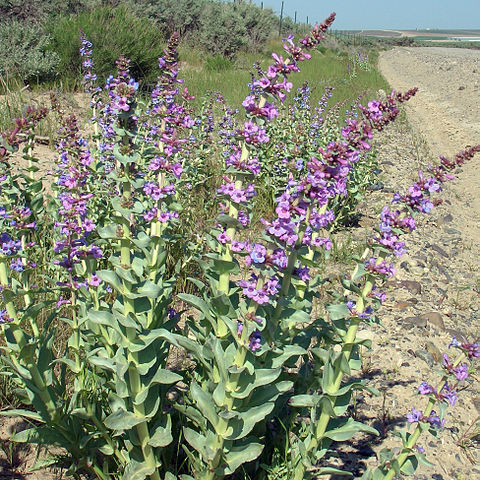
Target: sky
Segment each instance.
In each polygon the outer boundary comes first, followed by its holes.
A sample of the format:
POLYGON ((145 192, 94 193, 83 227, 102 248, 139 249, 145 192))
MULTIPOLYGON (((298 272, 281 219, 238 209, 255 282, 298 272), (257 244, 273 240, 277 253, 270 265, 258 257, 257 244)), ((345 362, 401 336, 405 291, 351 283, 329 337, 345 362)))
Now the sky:
MULTIPOLYGON (((297 22, 305 22, 308 14, 310 24, 321 21, 334 11, 338 14, 332 28, 341 30, 384 29, 423 29, 427 28, 452 29, 480 29, 480 0, 284 0, 284 16, 289 16, 293 19, 297 10, 297 22)), ((279 16, 281 8, 282 0, 263 0, 264 7, 271 7, 279 16)), ((252 2, 260 6, 261 0, 252 0, 252 2)))

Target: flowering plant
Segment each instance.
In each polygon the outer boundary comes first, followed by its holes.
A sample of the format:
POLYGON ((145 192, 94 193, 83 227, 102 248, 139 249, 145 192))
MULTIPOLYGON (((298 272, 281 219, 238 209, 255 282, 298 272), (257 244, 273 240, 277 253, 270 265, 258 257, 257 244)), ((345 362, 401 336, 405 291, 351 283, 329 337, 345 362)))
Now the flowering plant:
MULTIPOLYGON (((347 441, 358 432, 378 433, 346 415, 353 391, 370 388, 362 381, 344 381, 344 377, 359 367, 359 347, 369 343, 355 337, 361 322, 375 322, 374 312, 385 298, 379 287, 395 270, 388 257, 405 252, 400 236, 415 229, 414 214, 432 209, 430 195, 438 191, 455 164, 444 158, 428 180, 421 176, 405 195, 396 194, 394 208, 385 207, 371 243, 351 274, 342 278, 343 292, 318 315, 319 286, 326 282, 317 266, 331 248, 330 230, 358 160, 370 147, 370 138, 398 116, 398 105, 415 94, 415 89, 403 94, 393 92, 385 101, 371 101, 334 136, 308 145, 302 168, 291 170, 270 190, 275 203, 273 217, 262 220, 264 231, 253 240, 248 235, 258 178, 269 165, 269 144, 280 135, 272 126, 292 85, 288 76, 298 71, 334 20, 334 13, 295 45, 292 35, 283 42, 288 59, 273 53, 273 63, 253 79, 251 91, 244 101, 246 120, 236 126, 226 105, 221 124, 225 163, 216 180, 217 217, 206 231, 196 230, 197 242, 184 242, 192 236, 182 223, 204 159, 196 154, 212 151, 214 121, 208 105, 197 119, 178 71, 175 34, 159 60, 160 74, 149 101, 141 101, 126 58, 117 61, 117 75, 108 77, 104 90, 96 86, 89 40, 82 38, 86 89, 91 93, 95 134, 90 142, 82 136, 75 118, 64 113, 54 98, 53 107, 61 120, 53 195, 44 200, 42 182, 35 179, 32 132, 43 112, 31 111, 4 137, 0 153, 5 169, 1 185, 3 197, 0 274, 3 307, 1 316, 11 374, 24 392, 26 408, 1 413, 35 420, 32 427, 15 435, 15 440, 61 447, 70 472, 78 478, 84 471, 100 479, 220 479, 230 475, 273 478, 272 466, 280 449, 286 445, 284 478, 302 479, 343 472, 321 465, 334 441, 347 441), (20 128, 28 131, 25 156, 31 163, 26 175, 16 176, 9 167, 10 152, 17 147, 20 128), (203 272, 188 279, 191 288, 175 295, 176 278, 194 256, 203 272), (62 352, 56 348, 56 332, 67 329, 69 338, 62 352), (41 252, 41 271, 30 257, 35 248, 41 252)), ((431 401, 454 403, 456 387, 445 383, 439 387, 420 386, 431 401)), ((431 406, 422 414, 414 411, 411 418, 420 425, 441 423, 431 406)), ((447 374, 464 378, 464 366, 445 360, 447 374)), ((405 458, 399 457, 395 472, 402 468, 413 447, 405 436, 405 458)), ((458 155, 456 164, 472 156, 480 146, 458 155)), ((476 357, 477 346, 461 346, 476 357)))

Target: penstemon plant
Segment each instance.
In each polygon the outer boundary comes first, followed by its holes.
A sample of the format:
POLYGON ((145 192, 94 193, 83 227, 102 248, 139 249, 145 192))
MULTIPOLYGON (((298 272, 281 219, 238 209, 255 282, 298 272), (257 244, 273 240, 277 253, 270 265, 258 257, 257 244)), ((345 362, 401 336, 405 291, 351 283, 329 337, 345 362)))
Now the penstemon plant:
MULTIPOLYGON (((342 277, 342 290, 331 304, 322 304, 319 288, 326 281, 319 266, 328 256, 337 219, 345 205, 355 205, 353 194, 370 151, 370 138, 398 116, 399 105, 417 92, 393 93, 384 101, 371 101, 339 129, 328 123, 325 111, 330 89, 313 112, 308 105, 308 85, 300 89, 292 109, 281 107, 292 85, 288 79, 323 38, 335 14, 295 44, 291 35, 283 43, 288 58, 273 53, 273 63, 263 72, 258 66, 245 101, 246 119, 241 122, 218 94, 206 101, 198 113, 189 104, 192 99, 178 75, 177 35, 172 36, 159 62, 160 76, 149 99, 141 98, 138 82, 130 76, 128 59, 118 59, 116 76, 109 77, 104 88, 97 87, 89 41, 81 36, 85 89, 92 94, 93 137, 85 139, 74 116, 67 115, 53 97, 52 108, 59 117, 58 162, 52 174, 55 180, 48 194, 34 164, 34 128, 46 112, 29 109, 14 129, 2 136, 2 220, 0 276, 2 299, 1 319, 11 376, 21 389, 24 408, 0 413, 31 419, 32 427, 13 436, 15 441, 58 447, 54 456, 44 458, 37 467, 56 464, 78 479, 83 473, 99 479, 218 480, 223 478, 304 479, 345 472, 326 466, 333 441, 347 441, 358 432, 377 433, 374 429, 347 416, 353 391, 363 389, 376 393, 362 381, 344 381, 359 366, 359 347, 369 342, 355 338, 361 322, 376 322, 375 313, 386 295, 379 290, 384 279, 395 273, 389 255, 401 256, 406 248, 400 236, 415 229, 414 214, 432 209, 430 194, 437 192, 454 167, 480 150, 477 146, 431 169, 432 178, 420 177, 405 195, 394 195, 395 208, 384 207, 379 228, 351 274, 342 277), (257 193, 264 188, 274 205, 259 234, 251 231, 257 193), (29 164, 25 173, 16 174, 8 163, 22 129, 25 159, 29 164), (199 199, 217 217, 196 222, 192 210, 199 199), (179 277, 184 278, 194 258, 201 269, 179 292, 179 277), (58 333, 68 338, 59 346, 58 333), (215 108, 222 110, 217 126, 215 108)), ((430 397, 424 414, 414 411, 410 417, 419 425, 413 434, 402 434, 404 448, 397 460, 385 453, 385 462, 365 478, 391 479, 395 473, 410 471, 419 433, 443 421, 432 412, 435 402, 452 404, 457 387, 443 379, 438 388, 422 384, 420 392, 430 397)), ((466 363, 445 358, 445 375, 464 381, 466 363)), ((470 357, 479 357, 477 344, 456 345, 470 357)))

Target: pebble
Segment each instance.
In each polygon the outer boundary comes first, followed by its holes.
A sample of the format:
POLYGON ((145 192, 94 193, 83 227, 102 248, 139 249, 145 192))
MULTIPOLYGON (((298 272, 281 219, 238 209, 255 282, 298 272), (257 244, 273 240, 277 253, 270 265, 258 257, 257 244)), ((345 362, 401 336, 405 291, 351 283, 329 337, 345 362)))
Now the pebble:
POLYGON ((432 355, 433 359, 436 363, 440 363, 443 359, 443 355, 442 353, 436 346, 433 342, 429 341, 425 343, 425 347, 426 351, 432 355))
POLYGON ((421 284, 417 281, 407 280, 405 280, 401 282, 401 286, 405 288, 410 292, 416 295, 420 295, 422 292, 422 288, 421 284))
POLYGON ((435 251, 441 255, 446 258, 449 258, 449 255, 444 249, 437 245, 433 245, 432 244, 431 249, 435 251))
POLYGON ((411 316, 413 317, 407 317, 402 321, 406 323, 416 327, 425 328, 427 325, 427 320, 423 318, 415 316, 411 316))
POLYGON ((459 342, 466 343, 468 342, 468 340, 465 334, 462 332, 458 330, 454 329, 446 329, 446 331, 451 337, 455 337, 459 342))
POLYGON ((471 400, 475 408, 480 415, 480 397, 472 397, 471 400))
POLYGON ((367 189, 371 191, 379 191, 383 190, 385 186, 384 183, 380 182, 377 182, 373 184, 368 186, 367 189))
POLYGON ((421 317, 426 319, 429 323, 433 325, 439 329, 443 331, 445 331, 445 327, 443 319, 441 314, 437 312, 430 312, 423 314, 421 317))
POLYGON ((420 359, 427 363, 430 367, 433 367, 434 363, 434 359, 432 355, 432 354, 425 350, 416 350, 415 352, 415 356, 420 359))
POLYGON ((452 235, 459 235, 463 234, 458 230, 453 228, 447 227, 449 228, 444 228, 444 230, 447 234, 452 235))

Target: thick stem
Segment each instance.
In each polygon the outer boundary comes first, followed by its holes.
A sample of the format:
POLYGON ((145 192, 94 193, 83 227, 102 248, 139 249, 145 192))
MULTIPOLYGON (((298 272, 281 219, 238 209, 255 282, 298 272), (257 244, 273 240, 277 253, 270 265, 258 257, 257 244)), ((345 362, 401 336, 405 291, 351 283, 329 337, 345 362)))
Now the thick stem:
MULTIPOLYGON (((53 419, 57 411, 55 404, 51 397, 44 380, 37 366, 32 360, 32 358, 25 359, 25 365, 30 373, 39 395, 46 408, 49 418, 49 422, 53 419)), ((9 317, 13 319, 11 323, 7 325, 11 330, 16 342, 20 349, 23 349, 27 344, 27 340, 24 333, 19 324, 19 320, 14 303, 10 300, 6 302, 6 310, 9 317)), ((0 264, 0 283, 2 287, 7 288, 9 284, 8 279, 8 273, 5 261, 1 259, 0 264)), ((17 358, 12 354, 10 354, 10 358, 15 365, 21 368, 17 358)))
MULTIPOLYGON (((135 405, 133 401, 141 390, 142 386, 141 378, 136 367, 139 362, 138 353, 127 350, 127 359, 129 366, 129 395, 132 400, 132 405, 133 413, 138 417, 145 417, 145 410, 143 404, 135 405)), ((154 451, 148 443, 150 440, 150 436, 148 428, 148 421, 145 420, 135 427, 146 466, 154 469, 154 473, 148 477, 153 480, 161 480, 158 470, 154 451)), ((123 228, 123 236, 120 241, 120 255, 122 267, 126 269, 131 268, 130 231, 130 227, 129 223, 125 218, 121 217, 121 224, 123 228)), ((133 301, 125 295, 123 296, 124 308, 124 315, 127 316, 135 312, 133 301)), ((133 342, 137 336, 137 332, 135 328, 127 328, 127 339, 133 342)), ((130 186, 124 188, 123 196, 126 204, 130 201, 131 193, 130 186)), ((123 282, 125 292, 129 292, 132 286, 127 282, 123 282)))
MULTIPOLYGON (((345 357, 348 362, 352 353, 356 336, 361 320, 358 316, 351 318, 350 325, 344 338, 343 339, 343 346, 342 350, 345 357)), ((317 448, 327 429, 330 419, 330 415, 324 410, 321 414, 316 427, 315 437, 311 441, 308 450, 310 451, 317 448)), ((372 290, 373 286, 373 280, 367 280, 361 295, 357 301, 355 309, 358 314, 363 313, 365 308, 365 300, 372 290)), ((335 373, 335 379, 328 393, 336 393, 340 388, 344 373, 338 366, 335 373)), ((378 264, 384 259, 380 256, 377 261, 378 264)), ((331 399, 334 407, 336 396, 331 399)), ((355 270, 357 272, 358 265, 355 270)))

